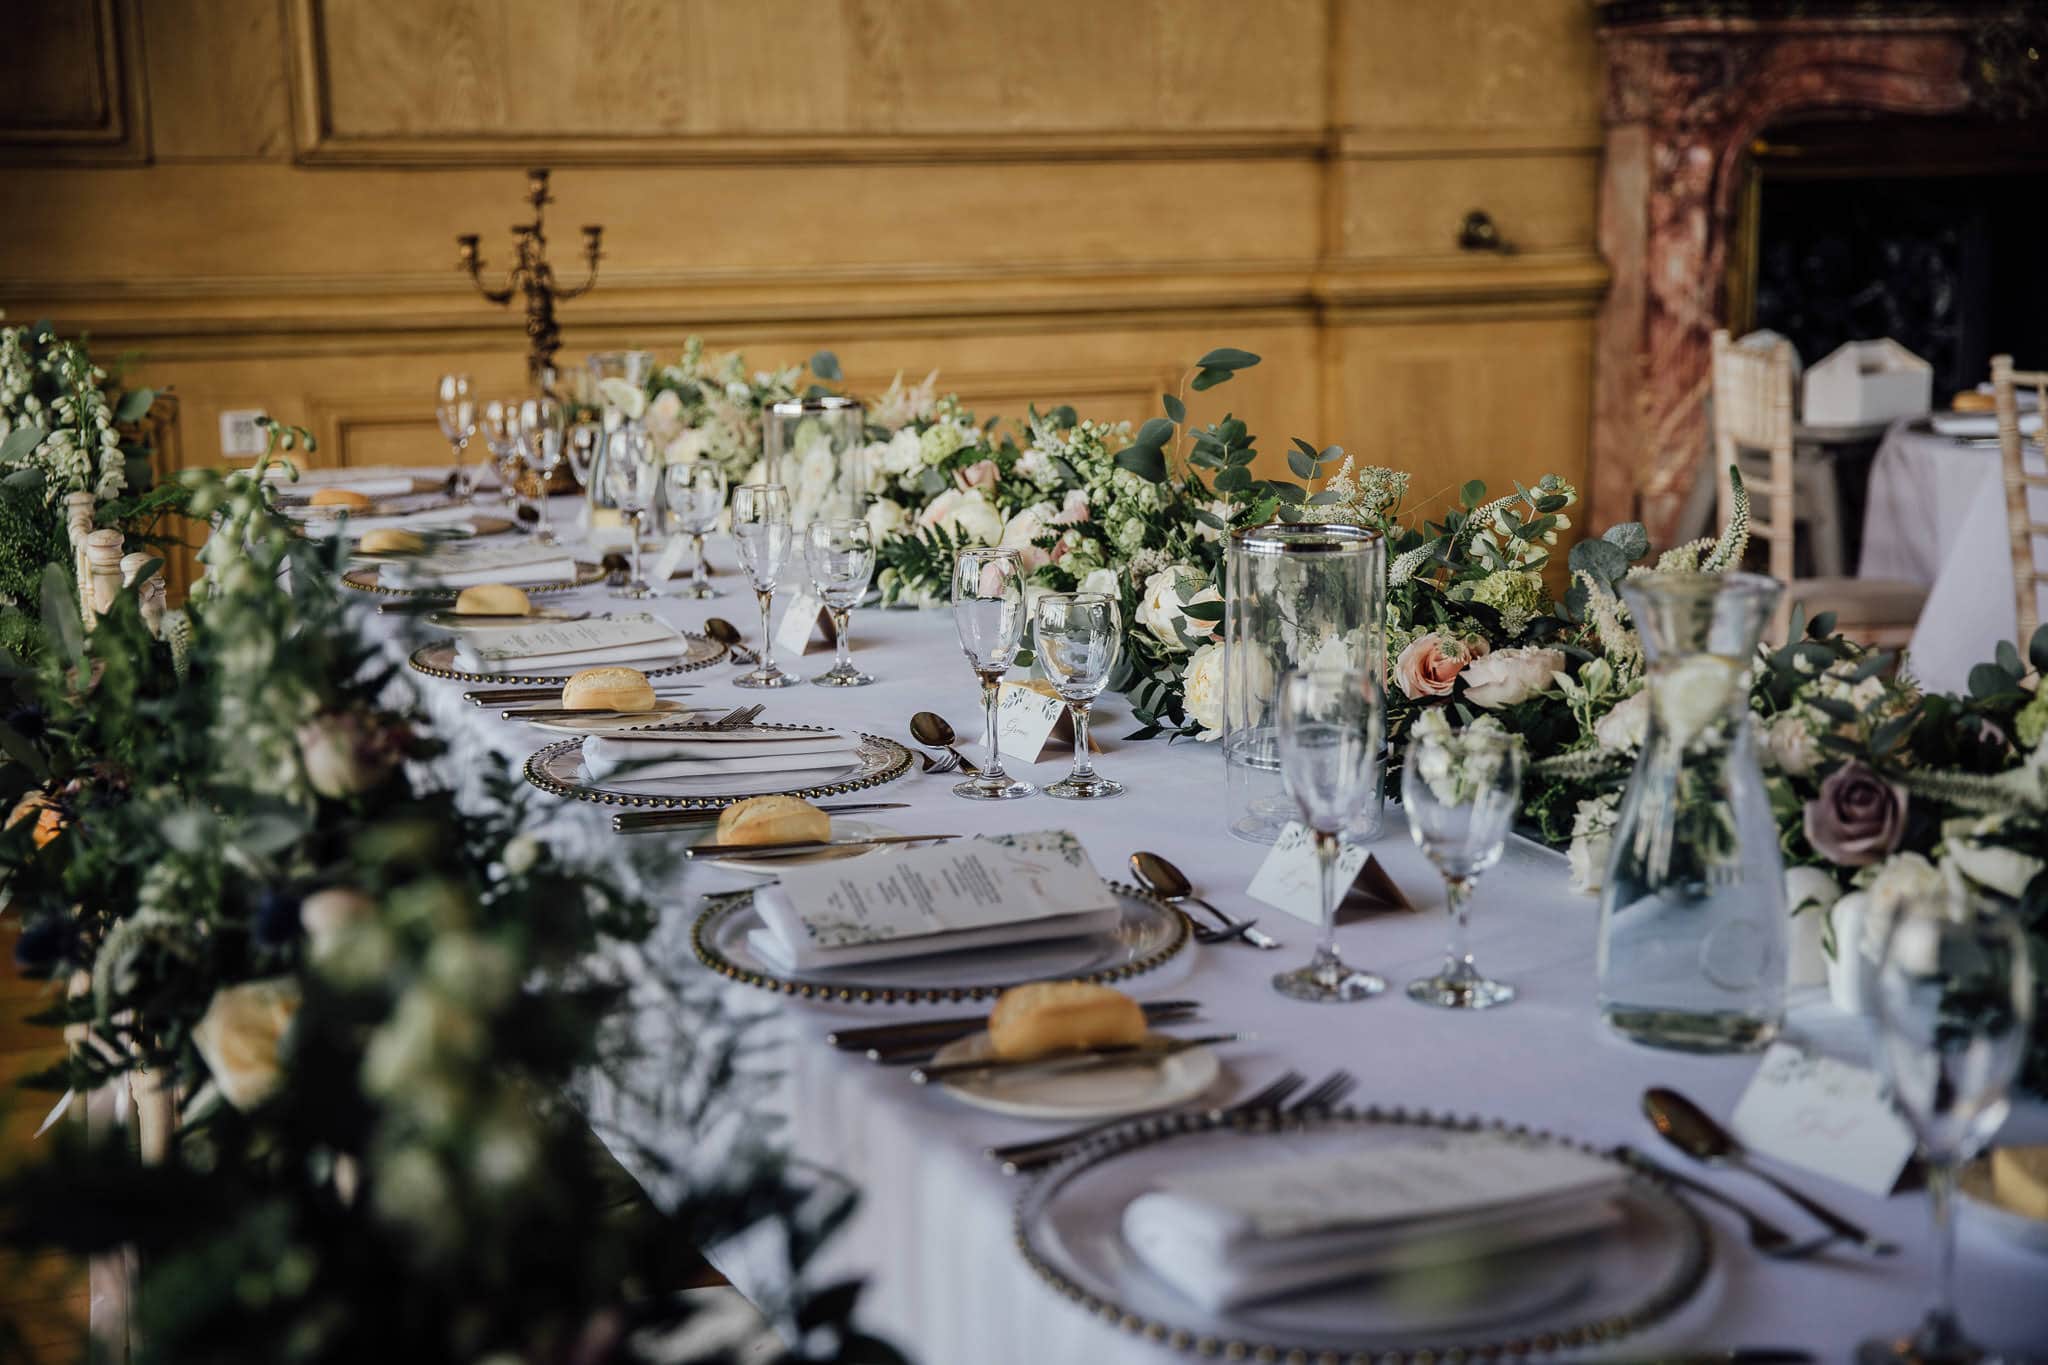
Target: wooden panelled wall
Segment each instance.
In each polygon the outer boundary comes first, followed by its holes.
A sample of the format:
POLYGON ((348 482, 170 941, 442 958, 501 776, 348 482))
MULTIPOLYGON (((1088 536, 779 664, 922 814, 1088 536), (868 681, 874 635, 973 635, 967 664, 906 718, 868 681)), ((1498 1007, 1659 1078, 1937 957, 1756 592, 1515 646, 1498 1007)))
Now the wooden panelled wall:
POLYGON ((487 260, 504 263, 528 164, 555 169, 554 249, 571 277, 580 223, 604 223, 608 258, 596 292, 564 307, 565 357, 628 344, 670 352, 692 331, 767 364, 835 348, 856 391, 934 368, 984 413, 1066 400, 1100 416, 1147 417, 1186 362, 1216 343, 1256 349, 1266 363, 1195 409, 1245 415, 1274 460, 1294 433, 1416 471, 1416 492, 1586 469, 1592 313, 1606 276, 1593 250, 1599 97, 1590 5, 1565 0, 483 0, 0 0, 15 38, 0 58, 0 308, 92 332, 102 353, 138 352, 137 376, 180 393, 183 459, 217 461, 219 412, 257 407, 317 431, 325 460, 359 464, 442 459, 427 395, 439 370, 463 366, 494 390, 522 381, 519 319, 480 301, 454 267, 454 234, 481 232, 487 260), (1471 208, 1491 213, 1515 254, 1460 254, 1455 230, 1471 208))

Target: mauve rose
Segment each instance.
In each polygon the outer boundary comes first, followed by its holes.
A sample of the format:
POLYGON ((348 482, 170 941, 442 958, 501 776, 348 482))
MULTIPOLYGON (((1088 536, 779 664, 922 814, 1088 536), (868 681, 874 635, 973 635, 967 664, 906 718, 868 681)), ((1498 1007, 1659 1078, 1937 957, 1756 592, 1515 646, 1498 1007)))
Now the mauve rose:
POLYGON ((1905 788, 1885 779, 1864 764, 1851 761, 1825 779, 1817 796, 1805 805, 1803 816, 1804 833, 1815 850, 1838 866, 1860 867, 1880 862, 1898 846, 1904 831, 1908 797, 1905 788))
POLYGON ((962 488, 993 488, 1000 477, 999 467, 991 460, 983 460, 972 463, 958 472, 957 477, 962 488))
POLYGON ((1449 696, 1460 674, 1468 664, 1490 652, 1490 645, 1479 637, 1463 640, 1431 632, 1415 638, 1400 652, 1395 665, 1396 680, 1408 699, 1449 696))

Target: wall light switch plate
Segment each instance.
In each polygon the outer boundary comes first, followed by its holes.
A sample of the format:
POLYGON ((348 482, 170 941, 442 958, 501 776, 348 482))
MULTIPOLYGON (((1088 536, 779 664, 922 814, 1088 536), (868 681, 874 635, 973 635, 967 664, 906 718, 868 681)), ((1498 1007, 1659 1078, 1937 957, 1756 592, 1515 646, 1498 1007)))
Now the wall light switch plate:
POLYGON ((219 417, 221 452, 224 457, 248 456, 252 457, 263 454, 266 443, 263 431, 257 424, 257 419, 265 414, 260 409, 222 411, 219 417))

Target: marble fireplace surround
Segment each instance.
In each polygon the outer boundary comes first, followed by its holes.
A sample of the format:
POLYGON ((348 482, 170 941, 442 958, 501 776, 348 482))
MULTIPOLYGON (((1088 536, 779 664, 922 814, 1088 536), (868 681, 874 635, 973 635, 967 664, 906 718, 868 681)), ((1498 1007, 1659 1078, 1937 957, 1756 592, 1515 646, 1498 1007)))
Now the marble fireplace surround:
POLYGON ((1725 313, 1725 278, 1745 155, 1751 141, 1773 124, 1816 114, 1930 116, 1986 111, 2011 91, 1986 82, 1987 54, 2011 49, 2013 34, 2036 26, 2015 5, 1857 0, 1596 0, 1604 67, 1604 151, 1598 240, 1613 279, 1597 321, 1590 525, 1641 517, 1659 545, 1673 541, 1703 452, 1711 333, 1725 313))

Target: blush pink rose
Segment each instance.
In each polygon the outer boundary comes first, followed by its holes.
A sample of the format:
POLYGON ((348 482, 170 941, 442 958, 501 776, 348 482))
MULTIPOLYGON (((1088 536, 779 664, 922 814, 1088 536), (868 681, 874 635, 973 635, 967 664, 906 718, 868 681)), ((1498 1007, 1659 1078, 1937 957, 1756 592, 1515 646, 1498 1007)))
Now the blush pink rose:
POLYGON ((982 460, 969 465, 958 472, 957 477, 963 490, 976 488, 987 489, 995 487, 999 477, 999 468, 993 460, 982 460))
POLYGON ((1476 637, 1461 639, 1431 632, 1415 638, 1396 658, 1395 679, 1408 699, 1450 696, 1460 674, 1474 660, 1487 654, 1491 648, 1484 639, 1476 637))
POLYGON ((1085 490, 1073 489, 1068 492, 1063 506, 1057 514, 1048 519, 1050 525, 1073 525, 1089 521, 1091 511, 1085 490))

